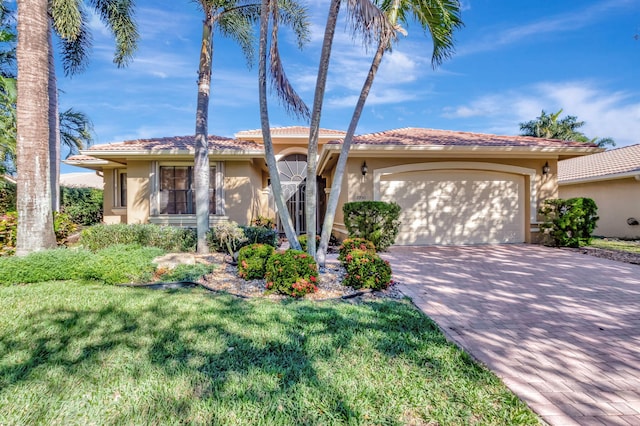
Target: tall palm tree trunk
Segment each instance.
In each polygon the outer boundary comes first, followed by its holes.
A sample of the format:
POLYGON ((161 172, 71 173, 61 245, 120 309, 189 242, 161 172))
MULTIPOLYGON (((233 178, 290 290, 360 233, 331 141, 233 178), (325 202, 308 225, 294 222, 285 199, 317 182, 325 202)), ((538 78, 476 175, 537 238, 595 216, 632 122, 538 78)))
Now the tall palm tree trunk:
POLYGON ((333 40, 341 2, 340 0, 332 0, 330 6, 325 30, 314 97, 310 127, 307 163, 306 206, 307 240, 307 250, 310 256, 316 258, 316 246, 315 242, 317 223, 317 184, 316 180, 317 170, 317 162, 319 127, 326 84, 333 40))
POLYGON ((17 122, 17 168, 19 172, 17 183, 18 196, 17 201, 18 218, 17 255, 22 255, 56 246, 51 205, 51 187, 49 177, 49 101, 48 90, 49 68, 49 21, 47 0, 19 0, 18 5, 18 40, 17 51, 18 73, 17 122))
POLYGON ((49 46, 48 65, 49 69, 48 78, 49 108, 49 146, 50 168, 51 202, 53 211, 60 211, 60 153, 61 149, 59 111, 56 75, 52 35, 52 29, 50 25, 49 30, 49 46))
POLYGON ((206 254, 209 250, 206 237, 209 227, 209 186, 210 174, 208 148, 208 114, 211 78, 212 48, 212 34, 213 22, 210 9, 205 14, 205 18, 203 22, 203 27, 199 68, 195 139, 194 173, 197 235, 197 253, 206 254))
POLYGON ((285 202, 275 156, 270 130, 270 126, 268 110, 266 85, 267 75, 266 69, 267 57, 267 39, 270 10, 270 0, 262 0, 260 20, 259 61, 259 75, 258 82, 261 125, 265 150, 265 156, 270 176, 272 192, 275 202, 286 236, 291 248, 296 249, 300 249, 293 223, 285 202))
POLYGON ((327 206, 319 245, 317 255, 317 261, 320 267, 324 267, 326 260, 326 254, 331 233, 333 226, 347 161, 353 138, 367 98, 374 81, 379 66, 390 41, 389 35, 383 37, 380 41, 375 55, 352 116, 351 121, 343 142, 332 181, 331 189, 327 206))

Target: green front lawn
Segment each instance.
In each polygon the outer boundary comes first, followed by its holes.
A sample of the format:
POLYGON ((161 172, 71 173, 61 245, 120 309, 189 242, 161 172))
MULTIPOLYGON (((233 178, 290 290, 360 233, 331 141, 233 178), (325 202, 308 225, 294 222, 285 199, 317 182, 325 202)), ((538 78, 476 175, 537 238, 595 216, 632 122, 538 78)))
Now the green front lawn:
POLYGON ((593 238, 590 246, 598 248, 621 251, 632 253, 640 253, 640 242, 636 241, 630 241, 610 239, 597 238, 593 238))
POLYGON ((328 424, 441 424, 537 424, 537 418, 496 377, 446 341, 434 324, 407 302, 384 301, 355 305, 342 302, 330 302, 243 300, 198 290, 169 292, 68 281, 4 287, 0 288, 0 424, 328 424))

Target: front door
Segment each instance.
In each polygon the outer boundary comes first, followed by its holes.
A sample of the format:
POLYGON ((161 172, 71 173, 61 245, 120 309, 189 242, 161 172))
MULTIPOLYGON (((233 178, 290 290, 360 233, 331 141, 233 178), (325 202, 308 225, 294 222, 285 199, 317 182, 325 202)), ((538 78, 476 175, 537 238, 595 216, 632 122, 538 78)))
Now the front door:
MULTIPOLYGON (((303 154, 291 154, 278 161, 277 165, 287 208, 293 223, 296 234, 299 235, 306 233, 306 220, 305 211, 306 189, 306 178, 307 156, 303 154)), ((283 227, 278 214, 278 228, 283 234, 283 227)))

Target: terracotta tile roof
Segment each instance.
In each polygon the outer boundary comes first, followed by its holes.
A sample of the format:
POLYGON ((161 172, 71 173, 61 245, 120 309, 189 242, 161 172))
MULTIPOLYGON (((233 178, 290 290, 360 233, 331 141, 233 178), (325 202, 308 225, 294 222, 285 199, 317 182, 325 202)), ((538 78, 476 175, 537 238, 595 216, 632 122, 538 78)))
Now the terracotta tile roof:
POLYGON ((586 156, 560 161, 558 164, 558 181, 563 182, 602 177, 609 177, 621 174, 631 173, 637 171, 640 175, 640 144, 636 144, 586 156))
MULTIPOLYGON (((360 145, 388 145, 419 146, 472 146, 537 147, 595 147, 595 145, 576 142, 520 136, 506 136, 456 131, 439 130, 422 128, 402 128, 392 130, 362 135, 354 137, 353 143, 360 145)), ((339 141, 333 141, 329 143, 342 143, 339 141)))
MULTIPOLYGON (((101 145, 95 145, 82 152, 89 154, 93 151, 105 152, 106 151, 123 152, 132 151, 150 151, 179 150, 194 151, 195 136, 192 135, 188 136, 183 136, 169 137, 150 139, 141 139, 101 145)), ((211 135, 208 138, 210 151, 224 150, 245 151, 262 151, 264 147, 252 141, 246 141, 211 135)))
POLYGON ((85 161, 83 162, 90 161, 105 161, 88 155, 77 154, 79 155, 73 155, 68 157, 65 161, 85 161))
MULTIPOLYGON (((309 135, 309 127, 301 126, 291 126, 287 127, 281 127, 271 128, 271 134, 276 137, 281 136, 294 136, 309 135)), ((238 138, 262 138, 262 129, 255 129, 253 130, 240 131, 234 135, 238 138)), ((346 134, 345 131, 320 128, 319 131, 320 136, 327 136, 334 137, 346 134)))

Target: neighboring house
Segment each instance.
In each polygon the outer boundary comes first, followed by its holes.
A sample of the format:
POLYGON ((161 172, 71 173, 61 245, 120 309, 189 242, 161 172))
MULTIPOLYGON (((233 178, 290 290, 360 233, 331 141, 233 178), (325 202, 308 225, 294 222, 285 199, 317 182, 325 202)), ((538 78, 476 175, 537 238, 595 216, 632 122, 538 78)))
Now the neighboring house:
POLYGON ((599 219, 594 234, 598 236, 632 239, 640 239, 640 144, 637 144, 582 157, 562 161, 558 163, 559 168, 558 175, 560 198, 589 197, 597 203, 599 219))
POLYGON ((104 180, 100 172, 88 172, 84 173, 80 172, 81 173, 66 173, 60 175, 60 186, 74 188, 93 188, 102 190, 104 186, 104 180))
MULTIPOLYGON (((341 207, 347 201, 374 200, 395 201, 402 207, 400 232, 396 244, 467 244, 535 242, 538 229, 537 211, 544 199, 557 197, 556 161, 597 152, 601 149, 589 144, 519 136, 504 136, 414 128, 405 128, 354 137, 333 232, 341 239, 346 235, 341 207)), ((103 172, 105 181, 104 220, 108 223, 148 223, 195 226, 192 168, 193 162, 193 136, 138 140, 94 146, 68 159, 66 163, 103 172)), ((229 219, 245 225, 260 215, 275 217, 269 177, 260 130, 237 132, 235 139, 209 136, 211 171, 210 224, 229 219)), ((305 199, 306 157, 309 131, 306 127, 272 128, 272 138, 288 206, 298 233, 306 232, 304 211, 305 199)), ((322 129, 319 137, 318 182, 318 212, 321 220, 332 184, 332 177, 345 132, 322 129)))

